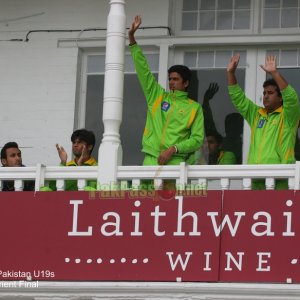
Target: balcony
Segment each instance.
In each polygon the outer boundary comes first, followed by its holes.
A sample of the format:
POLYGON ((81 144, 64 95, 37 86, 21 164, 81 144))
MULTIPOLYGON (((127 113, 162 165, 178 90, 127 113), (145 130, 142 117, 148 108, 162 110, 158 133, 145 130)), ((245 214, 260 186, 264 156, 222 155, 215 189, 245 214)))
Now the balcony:
MULTIPOLYGON (((251 190, 251 179, 264 179, 267 191, 274 189, 276 179, 288 179, 289 190, 299 190, 300 186, 300 161, 295 164, 277 165, 225 165, 221 166, 213 165, 201 165, 201 166, 182 164, 178 166, 118 166, 115 180, 109 185, 100 185, 99 189, 104 190, 113 190, 118 189, 125 190, 139 186, 142 180, 149 179, 153 179, 157 190, 161 189, 162 182, 167 179, 171 179, 176 180, 177 189, 182 190, 188 189, 192 186, 195 188, 209 190, 251 190)), ((35 167, 5 168, 0 168, 0 191, 2 188, 2 180, 14 180, 15 190, 22 191, 24 180, 35 180, 35 191, 39 191, 49 180, 56 180, 57 191, 64 191, 65 183, 66 180, 77 180, 78 191, 84 191, 88 180, 93 180, 97 181, 98 174, 105 171, 98 167, 62 167, 44 166, 39 164, 35 167)))
POLYGON ((34 167, 0 168, 0 182, 13 179, 16 192, 1 192, 0 233, 2 237, 0 299, 90 299, 295 299, 300 299, 299 239, 297 231, 300 227, 299 207, 300 162, 293 165, 190 166, 183 163, 178 166, 118 166, 115 181, 110 185, 98 185, 101 190, 84 192, 88 180, 97 180, 102 167, 57 167, 38 165, 34 167), (143 193, 137 189, 143 179, 154 179, 155 191, 143 193), (264 179, 267 191, 251 191, 252 178, 264 179), (275 179, 288 179, 289 191, 274 191, 275 179), (165 179, 176 180, 177 191, 165 192, 161 190, 165 179), (56 181, 57 192, 39 192, 40 188, 52 180, 56 181), (25 180, 35 180, 35 192, 22 192, 25 180), (64 191, 66 180, 77 180, 78 191, 64 191))

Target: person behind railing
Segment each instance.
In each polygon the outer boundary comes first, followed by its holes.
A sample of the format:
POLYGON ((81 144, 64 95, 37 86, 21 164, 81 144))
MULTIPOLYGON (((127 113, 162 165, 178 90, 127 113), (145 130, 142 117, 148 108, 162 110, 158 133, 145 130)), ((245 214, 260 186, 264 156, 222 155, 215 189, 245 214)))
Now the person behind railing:
MULTIPOLYGON (((240 58, 240 54, 235 54, 231 59, 227 67, 227 75, 229 94, 234 105, 250 125, 251 129, 251 140, 248 158, 248 164, 291 164, 295 162, 294 148, 298 124, 300 117, 300 111, 297 94, 293 87, 283 78, 276 66, 276 56, 270 55, 266 57, 265 64, 260 66, 264 71, 272 76, 272 79, 267 79, 264 83, 263 101, 264 107, 259 107, 246 97, 243 90, 239 87, 235 74, 240 58)), ((254 180, 252 184, 252 189, 265 189, 264 180, 254 180)), ((287 180, 276 180, 275 189, 287 189, 287 180)))
POLYGON ((148 108, 146 124, 143 137, 143 147, 142 151, 146 154, 142 165, 177 165, 185 161, 188 154, 193 152, 200 148, 203 142, 204 134, 203 114, 201 106, 195 101, 189 99, 187 89, 190 82, 191 72, 186 66, 178 65, 170 67, 168 71, 169 77, 169 93, 158 84, 149 67, 146 59, 141 49, 137 44, 135 38, 135 33, 141 23, 141 16, 136 16, 133 21, 131 27, 128 32, 130 50, 137 74, 147 102, 148 108))
MULTIPOLYGON (((212 110, 210 105, 210 101, 212 100, 219 89, 218 83, 212 82, 204 93, 202 106, 203 110, 204 120, 206 139, 208 143, 213 145, 218 143, 217 148, 222 148, 222 153, 225 153, 225 158, 220 160, 221 164, 230 164, 231 161, 234 164, 241 164, 242 160, 242 140, 241 136, 243 131, 243 119, 241 115, 236 112, 228 114, 225 119, 225 137, 223 138, 221 134, 217 130, 213 116, 212 110), (227 159, 228 155, 232 158, 227 159)), ((217 160, 216 161, 210 160, 211 162, 208 164, 219 164, 217 160)), ((199 154, 200 148, 195 155, 196 157, 200 155, 199 154)))
MULTIPOLYGON (((56 148, 60 159, 60 166, 74 166, 72 167, 81 166, 97 166, 97 160, 91 156, 91 154, 95 145, 95 136, 93 132, 85 129, 77 129, 71 136, 72 146, 72 150, 74 157, 74 159, 68 162, 68 156, 64 148, 58 144, 56 144, 56 148)), ((78 190, 76 180, 66 180, 65 189, 67 191, 74 191, 78 190)), ((93 181, 88 181, 85 190, 96 190, 97 186, 97 181, 91 180, 93 181)), ((51 191, 56 190, 56 182, 51 181, 49 184, 49 187, 44 187, 40 190, 45 191, 51 191)))
POLYGON ((236 157, 234 153, 230 151, 224 151, 223 146, 223 137, 218 132, 214 131, 207 131, 204 146, 188 158, 187 163, 193 165, 201 165, 205 164, 214 165, 229 165, 237 163, 236 157))
POLYGON ((236 163, 241 165, 242 161, 242 143, 243 145, 242 138, 244 121, 243 118, 240 113, 235 112, 228 114, 225 118, 225 136, 223 140, 223 150, 226 151, 233 152, 236 158, 236 163))
MULTIPOLYGON (((16 142, 8 142, 2 147, 1 152, 1 162, 3 167, 25 167, 22 163, 22 155, 18 145, 16 142)), ((14 185, 14 181, 6 180, 2 182, 2 191, 15 191, 14 185)), ((23 191, 34 191, 35 187, 35 182, 31 180, 25 180, 24 183, 23 191)))

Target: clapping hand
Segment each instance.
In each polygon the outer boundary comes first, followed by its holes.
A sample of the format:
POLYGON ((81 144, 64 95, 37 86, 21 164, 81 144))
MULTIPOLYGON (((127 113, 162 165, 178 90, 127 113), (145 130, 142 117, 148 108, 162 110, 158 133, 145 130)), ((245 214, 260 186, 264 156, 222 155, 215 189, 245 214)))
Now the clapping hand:
POLYGON ((59 157, 61 161, 61 164, 65 165, 67 161, 68 156, 64 148, 58 144, 56 144, 56 148, 58 152, 59 157))

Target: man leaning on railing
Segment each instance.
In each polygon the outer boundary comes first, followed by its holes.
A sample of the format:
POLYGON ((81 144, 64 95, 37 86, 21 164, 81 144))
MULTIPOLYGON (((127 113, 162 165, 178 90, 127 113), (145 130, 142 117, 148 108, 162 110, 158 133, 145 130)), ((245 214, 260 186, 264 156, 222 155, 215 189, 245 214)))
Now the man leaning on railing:
MULTIPOLYGON (((240 54, 235 54, 231 59, 227 67, 227 74, 229 94, 234 105, 249 124, 251 129, 251 139, 248 157, 248 164, 290 164, 295 163, 295 158, 294 149, 300 115, 300 111, 297 94, 293 87, 283 78, 276 66, 276 57, 271 55, 266 57, 265 64, 260 66, 264 71, 273 77, 265 81, 263 85, 264 90, 263 95, 263 103, 264 107, 259 107, 252 101, 247 98, 244 92, 237 83, 235 72, 239 62, 240 54)), ((277 179, 275 184, 276 189, 288 189, 287 180, 277 179)), ((263 180, 253 180, 252 185, 252 189, 265 189, 265 184, 263 180)))

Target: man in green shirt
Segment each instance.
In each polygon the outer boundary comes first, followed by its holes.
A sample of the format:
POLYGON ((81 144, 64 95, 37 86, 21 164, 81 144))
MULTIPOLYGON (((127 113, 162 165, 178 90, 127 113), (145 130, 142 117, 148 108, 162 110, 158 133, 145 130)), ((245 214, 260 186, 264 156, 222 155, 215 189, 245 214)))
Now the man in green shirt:
MULTIPOLYGON (((263 85, 264 89, 263 96, 263 101, 264 107, 259 107, 245 96, 244 91, 238 86, 235 71, 238 65, 240 56, 236 54, 231 59, 227 67, 228 88, 231 99, 236 108, 246 120, 249 124, 251 128, 251 140, 248 158, 248 164, 287 164, 295 162, 294 150, 295 142, 300 115, 297 93, 295 91, 282 76, 276 66, 276 57, 271 55, 266 57, 265 65, 260 67, 266 72, 270 74, 272 78, 265 81, 263 85)), ((287 180, 276 180, 276 189, 287 188, 287 180)), ((260 181, 256 181, 252 187, 256 189, 264 189, 264 184, 260 181)))
MULTIPOLYGON (((58 144, 56 144, 56 148, 60 159, 60 166, 76 167, 77 166, 97 166, 97 161, 91 156, 95 143, 95 136, 93 132, 85 129, 78 129, 72 133, 71 137, 72 147, 72 152, 75 158, 68 162, 68 156, 64 148, 58 144)), ((65 185, 65 191, 74 191, 78 190, 76 180, 66 180, 65 185)), ((87 182, 86 191, 92 190, 96 190, 97 186, 97 182, 95 180, 91 180, 87 182)), ((52 180, 49 184, 49 187, 42 187, 41 191, 56 191, 56 182, 52 180)))
POLYGON ((141 16, 136 16, 128 32, 130 50, 137 74, 146 99, 148 108, 146 124, 143 137, 143 148, 142 150, 145 154, 144 165, 176 165, 185 161, 189 154, 199 149, 203 142, 204 134, 203 114, 201 106, 196 102, 188 98, 187 88, 190 82, 190 70, 185 66, 179 65, 173 66, 168 70, 169 76, 169 93, 158 84, 149 67, 145 57, 142 52, 141 48, 137 45, 134 34, 141 24, 141 16))

